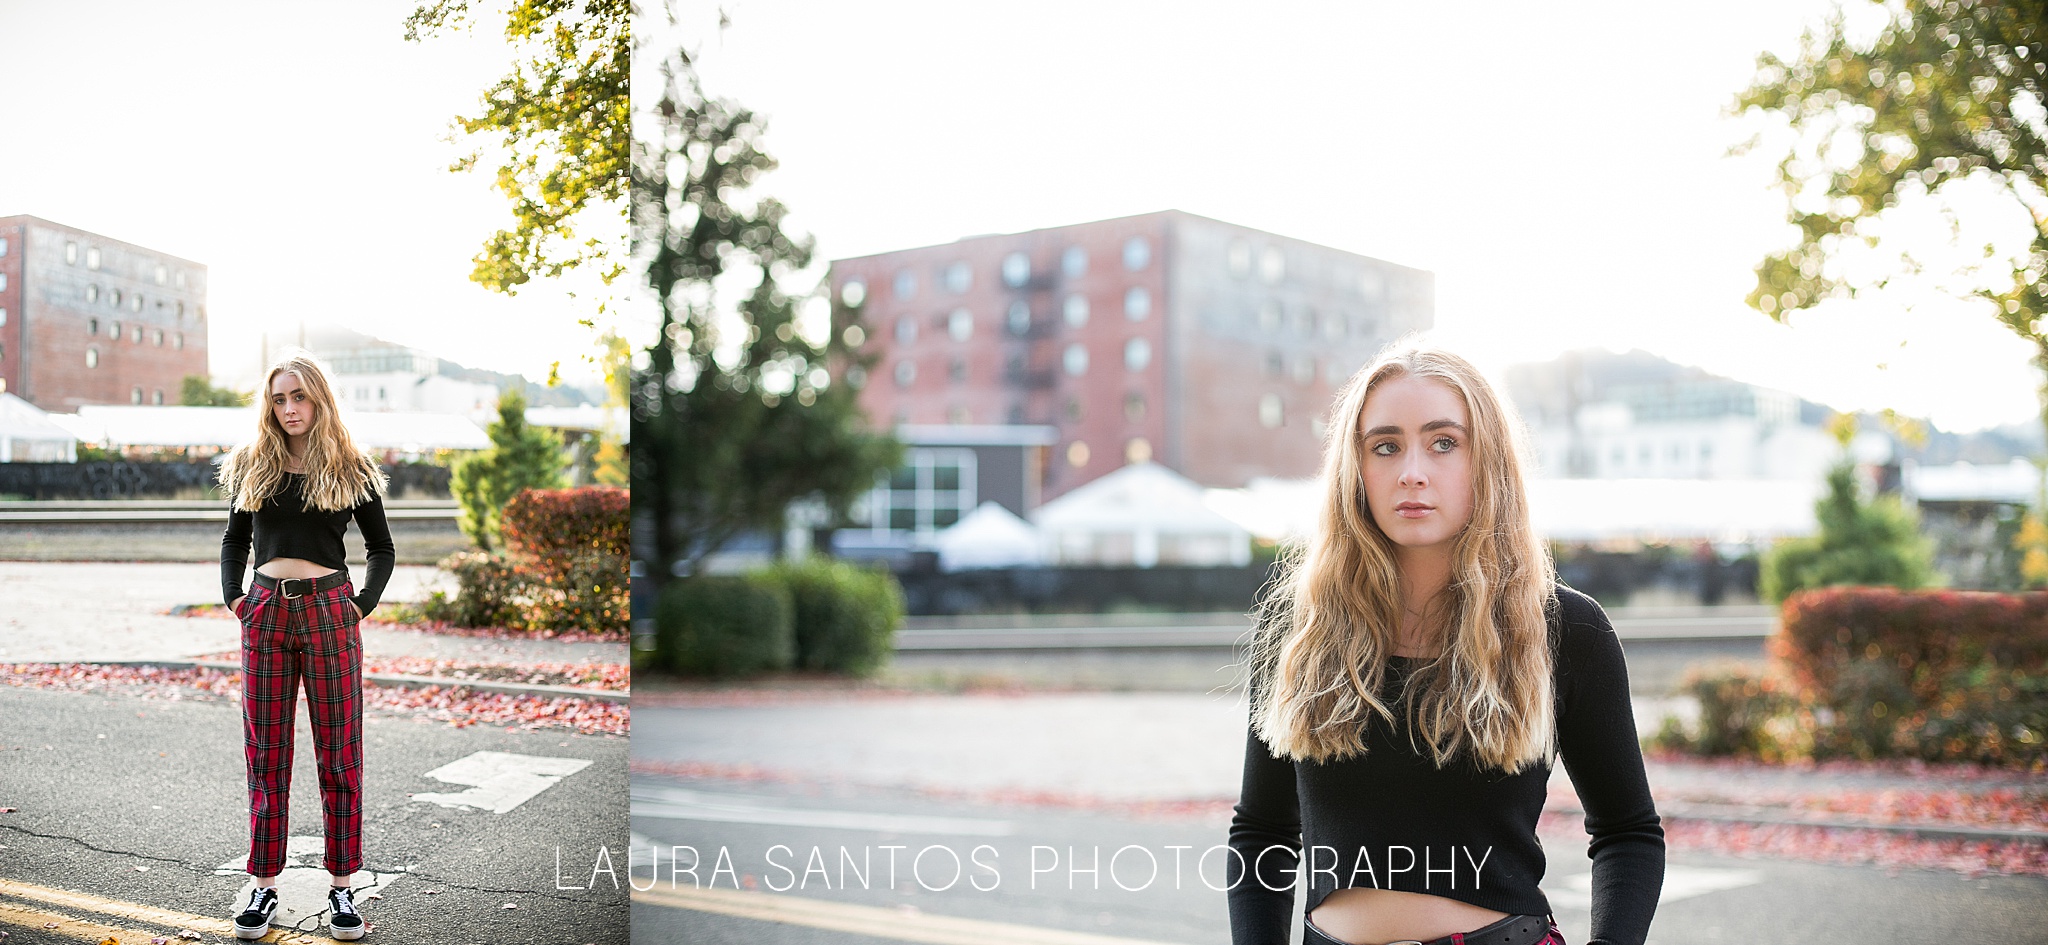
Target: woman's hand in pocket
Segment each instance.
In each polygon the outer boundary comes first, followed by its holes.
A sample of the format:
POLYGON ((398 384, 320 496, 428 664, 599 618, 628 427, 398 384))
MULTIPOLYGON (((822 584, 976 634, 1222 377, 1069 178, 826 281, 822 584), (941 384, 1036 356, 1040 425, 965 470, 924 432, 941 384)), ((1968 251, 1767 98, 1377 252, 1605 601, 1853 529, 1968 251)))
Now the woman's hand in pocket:
POLYGON ((364 619, 364 615, 359 606, 355 604, 352 599, 345 599, 354 613, 356 622, 360 622, 364 619))
POLYGON ((239 617, 240 606, 247 599, 247 595, 243 595, 238 597, 229 605, 231 613, 239 617))

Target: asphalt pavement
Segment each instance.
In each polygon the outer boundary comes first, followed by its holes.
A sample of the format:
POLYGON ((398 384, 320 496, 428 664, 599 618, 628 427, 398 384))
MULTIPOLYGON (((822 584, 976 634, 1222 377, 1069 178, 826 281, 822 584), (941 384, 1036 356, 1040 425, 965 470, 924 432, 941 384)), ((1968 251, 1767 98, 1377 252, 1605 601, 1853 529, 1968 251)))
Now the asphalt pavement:
MULTIPOLYGON (((120 689, 85 694, 0 685, 0 809, 0 865, 0 924, 14 933, 7 943, 78 940, 136 942, 193 928, 207 941, 233 940, 226 925, 238 893, 247 886, 248 818, 240 711, 237 702, 146 699, 120 689), (41 926, 61 915, 71 917, 56 931, 41 926)), ((365 724, 364 869, 354 877, 363 914, 376 927, 368 939, 452 945, 475 942, 627 942, 630 937, 625 886, 627 741, 560 730, 516 731, 421 722, 395 713, 371 711, 365 724)), ((279 883, 285 906, 278 926, 324 934, 321 808, 308 719, 301 710, 292 789, 291 861, 279 883)))
MULTIPOLYGON (((709 943, 1055 942, 1076 945, 1228 942, 1219 854, 1211 854, 1204 883, 1198 856, 1223 841, 1241 772, 1245 711, 1241 695, 1227 691, 925 693, 785 690, 670 691, 643 686, 634 719, 632 801, 637 886, 632 900, 637 941, 709 943)), ((1661 945, 1814 941, 2035 943, 2048 922, 2048 879, 1720 855, 1682 847, 1669 853, 1664 891, 1650 941, 1661 945)), ((1735 770, 1651 761, 1652 790, 1688 796, 1710 789, 1734 796, 1788 789, 1925 790, 1927 781, 1873 774, 1823 777, 1787 770, 1735 770)), ((1550 818, 1539 835, 1550 861, 1543 888, 1570 943, 1590 937, 1591 877, 1580 817, 1550 818)), ((1686 706, 1671 697, 1639 694, 1632 700, 1640 732, 1686 706)), ((2018 776, 1971 782, 1965 789, 2041 788, 2041 779, 2018 776)), ((1561 765, 1553 773, 1553 799, 1575 797, 1561 765)))

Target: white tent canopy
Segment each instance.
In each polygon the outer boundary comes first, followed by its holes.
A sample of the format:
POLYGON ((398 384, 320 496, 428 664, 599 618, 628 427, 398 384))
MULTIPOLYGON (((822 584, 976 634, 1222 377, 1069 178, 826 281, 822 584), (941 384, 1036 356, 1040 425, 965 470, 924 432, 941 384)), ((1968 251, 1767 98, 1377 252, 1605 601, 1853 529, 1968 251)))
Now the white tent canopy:
POLYGON ((987 500, 960 520, 932 537, 932 546, 938 553, 941 570, 948 571, 976 568, 994 568, 1038 566, 1043 562, 1042 538, 1037 529, 995 501, 987 500))
POLYGON ((1048 557, 1053 563, 1126 564, 1149 567, 1159 564, 1206 566, 1243 565, 1250 561, 1250 534, 1244 527, 1205 506, 1200 486, 1161 465, 1149 462, 1130 465, 1085 484, 1034 510, 1031 517, 1045 537, 1048 557))
POLYGON ((12 394, 0 393, 0 462, 75 462, 77 437, 66 428, 51 420, 50 416, 24 399, 12 394))
POLYGON ((1904 490, 1917 501, 1945 502, 2001 502, 2030 505, 2037 501, 2042 478, 2040 469, 2026 458, 2015 458, 2004 464, 1974 464, 1963 462, 1933 466, 1915 466, 1907 463, 1903 470, 1904 490))
MULTIPOLYGON (((51 420, 67 429, 81 441, 113 447, 232 447, 255 438, 257 418, 253 407, 147 406, 81 406, 77 415, 51 414, 51 420)), ((360 449, 418 451, 443 449, 474 450, 492 446, 485 432, 467 417, 451 414, 341 411, 341 417, 360 449)))

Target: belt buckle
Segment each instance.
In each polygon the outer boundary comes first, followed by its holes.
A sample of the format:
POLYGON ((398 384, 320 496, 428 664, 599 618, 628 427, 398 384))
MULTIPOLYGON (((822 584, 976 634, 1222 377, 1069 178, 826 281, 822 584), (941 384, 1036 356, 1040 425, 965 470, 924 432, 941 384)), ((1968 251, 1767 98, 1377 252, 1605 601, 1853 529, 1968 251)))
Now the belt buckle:
POLYGON ((291 585, 293 581, 299 581, 310 586, 310 580, 302 579, 288 578, 279 580, 279 589, 284 599, 289 600, 304 596, 311 591, 309 586, 307 591, 298 594, 291 593, 291 585))

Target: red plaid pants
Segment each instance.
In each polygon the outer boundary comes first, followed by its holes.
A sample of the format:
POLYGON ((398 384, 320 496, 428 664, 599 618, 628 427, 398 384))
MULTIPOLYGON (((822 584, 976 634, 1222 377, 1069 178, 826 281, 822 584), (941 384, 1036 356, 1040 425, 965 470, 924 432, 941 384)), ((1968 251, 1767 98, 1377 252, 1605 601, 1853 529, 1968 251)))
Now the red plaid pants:
POLYGON ((363 761, 363 707, 359 619, 349 599, 354 593, 352 581, 328 590, 287 599, 278 588, 255 583, 236 611, 242 623, 243 710, 250 809, 251 848, 247 872, 258 877, 278 876, 285 864, 289 818, 289 793, 295 743, 295 714, 301 678, 305 683, 325 826, 325 868, 334 875, 349 875, 361 869, 361 788, 363 761))

